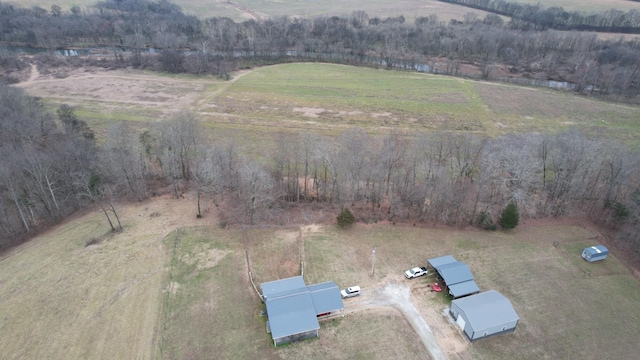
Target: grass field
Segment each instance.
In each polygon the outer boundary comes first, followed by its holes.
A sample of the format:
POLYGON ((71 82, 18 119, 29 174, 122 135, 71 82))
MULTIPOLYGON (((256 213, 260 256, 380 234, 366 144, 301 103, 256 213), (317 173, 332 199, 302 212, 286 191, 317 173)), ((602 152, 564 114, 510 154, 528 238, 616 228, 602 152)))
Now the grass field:
MULTIPOLYGON (((335 0, 315 1, 282 0, 278 1, 251 0, 233 1, 229 4, 226 0, 175 0, 171 2, 179 6, 185 14, 194 15, 200 18, 219 17, 228 17, 238 22, 244 21, 252 18, 271 18, 281 16, 293 16, 348 15, 355 11, 364 11, 371 17, 386 17, 403 15, 408 21, 412 21, 416 17, 437 14, 440 20, 447 21, 454 18, 462 19, 465 14, 471 12, 476 13, 481 17, 485 16, 486 12, 440 2, 435 0, 399 0, 392 2, 380 0, 339 1, 335 0)), ((97 0, 15 0, 10 1, 25 7, 39 6, 48 10, 55 4, 62 7, 63 12, 70 12, 70 7, 76 5, 82 8, 87 8, 95 4, 97 0)))
POLYGON ((233 139, 253 153, 264 153, 277 133, 294 134, 312 132, 322 135, 336 135, 349 128, 360 127, 371 133, 386 133, 391 129, 400 133, 414 133, 418 131, 462 131, 491 136, 514 132, 556 132, 575 128, 597 137, 612 138, 634 146, 639 145, 640 129, 637 120, 640 116, 640 107, 606 102, 574 95, 568 92, 473 81, 450 77, 399 71, 391 71, 331 64, 299 63, 258 68, 243 72, 228 82, 206 77, 178 76, 163 76, 145 72, 96 70, 72 73, 64 79, 42 79, 21 85, 30 94, 42 98, 52 111, 64 103, 75 106, 79 115, 102 138, 110 126, 117 121, 129 121, 134 128, 141 129, 182 109, 196 111, 201 117, 210 140, 233 139))
MULTIPOLYGON (((370 17, 383 17, 404 15, 410 22, 416 17, 437 14, 440 20, 448 21, 453 18, 462 19, 465 14, 471 12, 477 13, 481 18, 487 14, 481 11, 440 2, 436 0, 399 0, 391 2, 380 0, 341 1, 337 0, 313 1, 285 0, 254 0, 232 1, 231 5, 225 0, 173 0, 172 2, 180 6, 186 14, 195 15, 201 18, 223 16, 231 18, 237 21, 243 21, 256 16, 266 17, 287 16, 347 15, 354 11, 362 10, 368 13, 370 17)), ((640 7, 637 3, 624 0, 513 0, 513 2, 535 4, 539 3, 546 7, 559 6, 571 11, 581 11, 592 12, 609 10, 613 8, 626 11, 640 7)), ((39 6, 48 10, 55 4, 62 7, 63 12, 69 12, 70 7, 75 5, 85 8, 95 4, 97 0, 14 0, 8 1, 25 7, 39 6)))
POLYGON ((245 232, 248 242, 243 239, 243 230, 233 229, 229 231, 217 228, 191 228, 179 230, 177 240, 174 234, 167 236, 164 241, 168 259, 172 258, 170 274, 162 287, 166 289, 159 347, 159 358, 165 359, 202 358, 231 358, 292 359, 299 358, 322 359, 330 358, 341 359, 365 358, 370 359, 384 359, 395 356, 406 359, 424 359, 429 355, 419 342, 414 341, 414 332, 401 315, 391 309, 374 312, 366 312, 359 316, 349 316, 347 320, 333 320, 321 323, 320 338, 292 345, 275 348, 265 328, 266 319, 259 314, 264 308, 249 282, 243 243, 249 246, 253 274, 258 286, 260 282, 298 275, 300 271, 294 271, 290 265, 291 257, 298 259, 300 229, 295 228, 285 229, 255 229, 245 232))
MULTIPOLYGON (((305 238, 306 278, 311 282, 333 279, 342 285, 360 283, 366 295, 367 288, 380 281, 394 281, 400 272, 412 266, 426 263, 426 258, 450 254, 469 265, 481 290, 497 289, 511 300, 521 319, 515 334, 491 338, 475 343, 463 353, 448 355, 463 358, 629 358, 640 349, 640 345, 628 341, 640 335, 640 329, 635 325, 640 319, 640 309, 637 305, 640 288, 637 280, 613 257, 599 263, 588 264, 580 258, 581 248, 594 242, 585 241, 592 234, 578 226, 553 226, 520 228, 512 232, 474 232, 377 226, 357 226, 353 231, 343 232, 326 228, 305 238), (376 247, 376 277, 371 277, 371 248, 376 247), (561 244, 557 249, 552 245, 556 240, 561 244)), ((442 310, 446 305, 442 299, 428 292, 413 291, 414 303, 426 304, 422 310, 427 313, 430 306, 442 310)), ((440 317, 426 318, 432 327, 437 328, 447 321, 440 317)))
POLYGON ((321 322, 320 338, 274 349, 260 312, 264 309, 248 278, 245 248, 249 250, 254 278, 266 281, 298 274, 300 256, 304 259, 304 275, 308 284, 331 280, 343 287, 358 284, 363 288, 362 300, 374 289, 393 282, 411 287, 411 301, 432 328, 441 347, 451 359, 536 358, 632 358, 640 349, 640 344, 634 341, 640 334, 639 282, 617 261, 615 251, 604 261, 590 264, 580 259, 581 248, 598 243, 592 232, 578 225, 534 226, 524 225, 508 232, 491 232, 358 224, 346 231, 330 226, 249 229, 183 226, 217 223, 213 215, 201 220, 195 219, 195 199, 160 199, 119 207, 125 230, 111 236, 100 212, 93 212, 70 221, 2 255, 0 263, 0 332, 10 335, 0 339, 0 351, 5 359, 42 358, 86 359, 95 358, 261 358, 265 359, 306 358, 429 358, 426 351, 405 319, 391 307, 350 312, 343 318, 321 322), (497 289, 511 300, 521 319, 515 333, 468 344, 459 331, 443 314, 449 300, 428 290, 429 277, 408 281, 401 275, 408 267, 426 264, 427 258, 450 254, 469 265, 481 290, 497 289), (372 248, 376 249, 375 277, 372 272, 372 248), (99 238, 97 245, 85 246, 87 239, 99 238))
POLYGON ((161 288, 165 275, 166 258, 161 239, 179 223, 188 224, 195 220, 194 212, 185 211, 184 205, 191 209, 192 201, 171 201, 172 210, 164 200, 155 200, 124 207, 116 205, 125 230, 116 234, 108 233, 109 226, 101 213, 96 211, 67 222, 1 255, 0 260, 0 334, 0 357, 6 359, 150 359, 155 353, 159 310, 161 306, 161 288), (98 239, 97 245, 85 246, 89 239, 98 239))
MULTIPOLYGON (((184 13, 204 18, 222 16, 228 17, 236 21, 242 21, 257 17, 270 18, 284 15, 293 16, 347 15, 355 11, 363 10, 371 17, 383 17, 403 15, 408 21, 413 21, 416 17, 437 14, 440 20, 462 19, 465 14, 472 12, 483 18, 486 12, 465 7, 453 5, 434 0, 399 0, 391 2, 380 0, 340 1, 336 0, 314 1, 283 0, 275 1, 254 0, 232 1, 230 5, 226 0, 173 0, 172 2, 181 7, 184 13)), ((546 0, 511 0, 517 2, 528 4, 540 4, 546 7, 560 6, 569 11, 598 12, 613 9, 627 11, 640 8, 639 4, 625 0, 546 0)), ((75 5, 85 8, 95 5, 96 0, 14 0, 10 1, 25 7, 39 6, 48 10, 55 4, 61 6, 63 12, 69 12, 70 7, 75 5)))

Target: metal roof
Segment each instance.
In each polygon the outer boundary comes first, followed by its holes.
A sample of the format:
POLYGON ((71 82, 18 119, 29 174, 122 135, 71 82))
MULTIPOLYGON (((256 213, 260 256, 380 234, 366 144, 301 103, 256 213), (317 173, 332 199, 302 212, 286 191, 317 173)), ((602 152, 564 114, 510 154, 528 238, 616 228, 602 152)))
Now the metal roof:
POLYGON ((266 307, 272 335, 273 339, 318 329, 319 325, 310 292, 299 292, 299 293, 287 296, 274 298, 266 301, 266 307))
POLYGON ((597 254, 603 255, 607 255, 609 252, 607 248, 605 246, 601 245, 595 245, 597 246, 593 246, 585 248, 583 251, 585 250, 592 254, 593 255, 599 255, 597 254))
POLYGON ((447 264, 452 263, 457 261, 454 257, 450 255, 445 255, 447 256, 443 256, 436 258, 428 259, 428 263, 434 268, 437 269, 441 266, 447 264))
POLYGON ((480 291, 480 290, 475 281, 472 280, 464 282, 448 286, 449 290, 451 294, 454 298, 461 297, 467 295, 476 293, 480 291))
POLYGON ((316 314, 316 315, 334 311, 341 310, 345 307, 340 293, 340 289, 336 283, 331 281, 319 284, 311 285, 307 287, 311 294, 316 314))
POLYGON ((473 331, 479 331, 510 322, 519 320, 519 317, 512 306, 511 302, 501 294, 493 289, 482 293, 454 300, 451 303, 457 305, 464 314, 473 331))
POLYGON ((298 289, 306 287, 302 276, 298 276, 274 281, 263 283, 261 285, 262 292, 264 296, 269 297, 274 294, 281 293, 287 291, 298 289))
POLYGON ((327 282, 306 287, 302 275, 261 284, 272 336, 274 339, 300 333, 319 329, 317 315, 324 313, 340 310, 344 308, 338 285, 334 282, 327 282))
POLYGON ((444 280, 446 284, 449 288, 453 285, 460 283, 469 281, 473 281, 473 276, 468 266, 461 262, 455 261, 457 262, 448 263, 444 265, 438 266, 436 269, 440 275, 444 280))

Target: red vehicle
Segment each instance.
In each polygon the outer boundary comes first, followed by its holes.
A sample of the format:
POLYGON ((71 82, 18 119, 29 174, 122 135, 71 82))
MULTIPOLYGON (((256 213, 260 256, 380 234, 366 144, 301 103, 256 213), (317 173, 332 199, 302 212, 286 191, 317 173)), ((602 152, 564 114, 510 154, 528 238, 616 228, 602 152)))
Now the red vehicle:
POLYGON ((431 287, 433 291, 437 292, 441 292, 442 290, 441 285, 437 283, 433 283, 432 285, 431 283, 431 287))

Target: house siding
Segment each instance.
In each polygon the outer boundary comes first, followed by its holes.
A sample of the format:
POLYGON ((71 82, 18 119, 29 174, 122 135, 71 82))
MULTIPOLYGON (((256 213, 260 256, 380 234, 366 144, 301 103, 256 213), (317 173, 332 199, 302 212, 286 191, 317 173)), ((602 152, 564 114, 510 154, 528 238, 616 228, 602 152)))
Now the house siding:
POLYGON ((318 337, 318 329, 300 333, 282 337, 274 339, 274 345, 276 346, 306 339, 314 337, 318 337))

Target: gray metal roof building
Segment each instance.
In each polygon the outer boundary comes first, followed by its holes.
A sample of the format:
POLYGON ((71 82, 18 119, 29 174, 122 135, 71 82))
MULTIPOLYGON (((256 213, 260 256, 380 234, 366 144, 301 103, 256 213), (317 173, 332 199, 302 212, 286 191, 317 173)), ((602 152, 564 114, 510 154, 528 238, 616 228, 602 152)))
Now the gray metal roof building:
POLYGON ((275 345, 286 343, 311 337, 318 337, 319 323, 316 316, 344 309, 339 287, 333 282, 328 282, 307 286, 301 276, 289 278, 260 284, 265 304, 268 318, 267 326, 271 333, 275 345))
POLYGON ((515 331, 519 318, 510 301, 500 293, 494 290, 485 292, 452 301, 450 309, 451 314, 471 342, 489 336, 515 331))
POLYGON ((585 260, 589 262, 593 262, 606 259, 609 253, 608 249, 602 245, 598 245, 589 247, 583 249, 582 256, 585 260))
POLYGON ((464 263, 457 261, 451 254, 437 258, 429 259, 428 262, 435 270, 442 279, 445 286, 448 288, 449 294, 456 298, 473 294, 478 293, 480 290, 473 278, 473 276, 468 266, 464 263))

